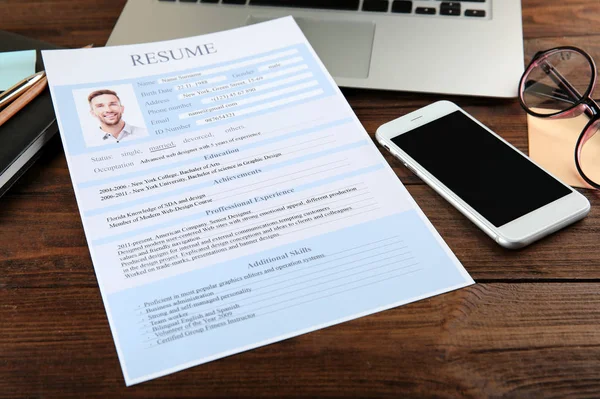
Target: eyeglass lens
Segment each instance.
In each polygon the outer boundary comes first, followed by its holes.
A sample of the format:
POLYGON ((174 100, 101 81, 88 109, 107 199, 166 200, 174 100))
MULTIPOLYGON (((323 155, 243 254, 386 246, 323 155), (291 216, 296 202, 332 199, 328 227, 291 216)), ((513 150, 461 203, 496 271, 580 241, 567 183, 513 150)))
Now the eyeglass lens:
POLYGON ((593 66, 587 58, 579 52, 565 49, 547 53, 536 60, 534 66, 524 78, 522 100, 525 106, 535 113, 543 115, 555 114, 573 107, 580 101, 593 83, 593 66))

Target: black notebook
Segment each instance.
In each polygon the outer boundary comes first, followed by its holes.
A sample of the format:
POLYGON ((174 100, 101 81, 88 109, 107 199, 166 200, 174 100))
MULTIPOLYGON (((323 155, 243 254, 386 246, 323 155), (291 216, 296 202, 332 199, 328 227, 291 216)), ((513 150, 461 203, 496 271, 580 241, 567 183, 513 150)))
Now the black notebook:
MULTIPOLYGON (((4 194, 10 187, 28 168, 34 162, 43 146, 58 130, 51 98, 49 90, 47 89, 0 127, 0 196, 4 194)), ((0 52, 37 49, 36 71, 44 70, 40 49, 55 49, 59 47, 40 41, 24 37, 16 34, 0 31, 0 52)))

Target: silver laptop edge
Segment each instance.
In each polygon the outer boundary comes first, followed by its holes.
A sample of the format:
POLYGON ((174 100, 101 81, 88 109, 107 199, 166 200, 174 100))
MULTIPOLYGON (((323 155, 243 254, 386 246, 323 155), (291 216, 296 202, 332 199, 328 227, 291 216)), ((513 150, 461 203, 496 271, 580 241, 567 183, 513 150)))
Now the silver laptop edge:
MULTIPOLYGON (((410 15, 356 11, 323 10, 237 5, 171 2, 154 0, 129 0, 126 5, 106 45, 115 45, 157 41, 196 35, 229 29, 292 14, 338 84, 347 87, 507 98, 516 97, 518 81, 523 71, 523 44, 520 0, 486 0, 486 18, 434 15, 410 15)), ((440 1, 416 0, 413 6, 434 5, 439 8, 440 1)), ((462 8, 483 6, 479 3, 461 2, 462 8)))

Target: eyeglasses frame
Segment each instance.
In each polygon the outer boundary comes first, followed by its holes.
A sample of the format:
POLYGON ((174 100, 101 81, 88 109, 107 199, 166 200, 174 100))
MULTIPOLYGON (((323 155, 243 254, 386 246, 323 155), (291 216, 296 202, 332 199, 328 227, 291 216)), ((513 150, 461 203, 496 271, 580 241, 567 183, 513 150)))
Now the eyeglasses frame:
POLYGON ((597 81, 597 69, 594 61, 588 53, 576 47, 570 46, 561 46, 536 53, 532 59, 529 65, 525 70, 520 80, 518 89, 520 105, 527 113, 535 117, 550 119, 560 119, 577 117, 582 114, 586 114, 590 119, 580 134, 576 143, 574 156, 576 167, 581 177, 591 186, 600 190, 600 184, 593 181, 583 172, 580 163, 581 151, 585 143, 593 136, 591 126, 600 121, 600 107, 591 97, 597 81), (572 98, 569 100, 563 99, 563 101, 573 102, 573 105, 564 110, 559 111, 551 114, 540 114, 530 109, 524 102, 524 96, 526 80, 532 70, 538 67, 543 68, 548 75, 565 93, 572 98), (590 84, 582 96, 552 65, 546 64, 544 67, 544 62, 551 56, 562 51, 572 51, 580 54, 590 63, 592 75, 590 84))

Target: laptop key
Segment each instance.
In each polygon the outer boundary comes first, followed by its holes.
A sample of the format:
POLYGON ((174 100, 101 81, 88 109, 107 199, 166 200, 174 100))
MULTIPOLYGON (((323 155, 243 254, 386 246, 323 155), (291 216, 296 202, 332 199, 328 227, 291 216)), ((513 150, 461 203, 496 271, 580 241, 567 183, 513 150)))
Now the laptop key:
POLYGON ((442 8, 440 8, 440 15, 459 16, 460 14, 460 9, 442 8))
POLYGON ((389 4, 388 0, 364 0, 362 10, 365 11, 383 12, 387 12, 389 5, 389 4))
POLYGON ((415 11, 416 14, 424 14, 433 15, 436 13, 436 9, 432 7, 417 7, 415 11))
POLYGON ((392 3, 392 12, 397 13, 411 13, 412 11, 412 1, 396 0, 392 3))
POLYGON ((222 0, 222 3, 225 4, 229 4, 244 5, 246 4, 246 0, 222 0))
POLYGON ((466 10, 464 15, 466 16, 473 17, 485 17, 486 13, 485 10, 466 10))
POLYGON ((456 2, 442 2, 440 5, 440 15, 448 15, 459 16, 461 12, 461 10, 460 3, 456 2))
POLYGON ((200 0, 201 3, 218 3, 218 0, 200 0))
POLYGON ((321 9, 350 10, 358 10, 359 6, 359 0, 250 0, 250 5, 261 6, 284 7, 312 8, 321 9))

